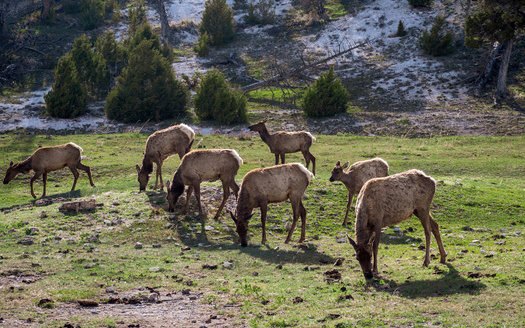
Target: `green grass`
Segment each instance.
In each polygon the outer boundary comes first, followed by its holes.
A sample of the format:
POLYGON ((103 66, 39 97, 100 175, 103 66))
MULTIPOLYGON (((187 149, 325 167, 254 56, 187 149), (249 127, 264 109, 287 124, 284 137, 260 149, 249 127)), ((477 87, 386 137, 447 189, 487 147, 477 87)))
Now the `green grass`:
MULTIPOLYGON (((71 193, 72 175, 67 169, 50 173, 48 180, 48 199, 94 197, 99 205, 93 212, 62 213, 57 210, 61 202, 39 207, 29 194, 29 175, 20 175, 8 185, 2 185, 0 232, 0 277, 19 276, 37 276, 42 278, 18 291, 0 288, 0 312, 4 318, 12 317, 47 322, 41 311, 33 311, 41 298, 53 299, 56 308, 75 299, 106 300, 105 287, 112 286, 120 292, 135 290, 141 286, 154 286, 163 291, 178 291, 186 288, 203 293, 202 302, 213 306, 220 313, 230 313, 231 305, 240 310, 234 321, 253 327, 385 327, 400 326, 423 327, 516 327, 524 325, 525 267, 523 262, 525 246, 525 137, 454 137, 422 139, 317 135, 311 151, 317 159, 317 175, 307 190, 303 201, 307 210, 307 250, 285 244, 285 222, 291 219, 290 203, 270 204, 267 245, 260 245, 261 233, 258 209, 250 223, 251 247, 243 248, 235 244, 235 225, 224 212, 220 222, 195 218, 195 200, 188 216, 182 216, 180 201, 174 214, 167 213, 163 192, 150 190, 139 194, 134 165, 141 161, 146 135, 137 134, 46 136, 0 135, 0 162, 5 170, 10 160, 20 161, 37 148, 73 141, 85 149, 83 163, 92 168, 96 188, 91 188, 83 171, 75 192, 71 193), (431 212, 441 228, 444 245, 448 255, 446 264, 440 264, 435 241, 431 244, 433 258, 428 268, 422 268, 424 252, 417 247, 424 239, 422 227, 416 218, 403 222, 398 229, 387 228, 382 235, 379 253, 379 277, 366 282, 349 244, 336 241, 346 233, 353 234, 352 226, 341 227, 348 192, 341 184, 327 182, 336 160, 353 162, 376 156, 382 157, 389 163, 391 174, 414 168, 421 169, 439 181, 431 212), (328 282, 324 274, 340 256, 344 258, 340 281, 328 282), (26 236, 35 238, 34 245, 22 245, 17 242, 26 236), (217 264, 217 270, 204 270, 202 264, 217 264), (145 245, 142 250, 133 249, 136 241, 145 245), (231 269, 222 266, 224 261, 233 261, 231 269), (190 246, 191 250, 181 251, 182 246, 190 246), (184 283, 190 279, 194 282, 189 286, 184 283)), ((250 169, 272 166, 274 158, 260 137, 197 136, 194 144, 207 149, 225 147, 237 149, 244 161, 237 178, 238 182, 250 169)), ((113 326, 120 320, 112 316, 102 321, 84 323, 82 318, 71 318, 68 322, 90 327, 113 326)), ((180 160, 176 156, 167 160, 163 168, 164 180, 171 178, 180 160)), ((203 192, 221 194, 219 183, 203 183, 203 192)), ((214 203, 202 202, 211 218, 221 197, 214 203)), ((299 154, 289 154, 286 162, 304 161, 299 154)), ((35 185, 35 192, 40 196, 42 187, 40 182, 35 185)), ((61 326, 65 322, 57 320, 47 326, 61 326)), ((296 242, 299 232, 298 228, 293 236, 296 242)))

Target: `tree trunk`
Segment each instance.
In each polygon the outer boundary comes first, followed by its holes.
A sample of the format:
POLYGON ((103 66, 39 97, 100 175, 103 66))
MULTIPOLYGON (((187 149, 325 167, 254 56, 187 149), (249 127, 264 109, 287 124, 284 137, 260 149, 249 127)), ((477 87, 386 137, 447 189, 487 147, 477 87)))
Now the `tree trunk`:
POLYGON ((498 77, 497 86, 496 98, 502 98, 506 97, 509 93, 506 86, 507 84, 507 79, 508 67, 510 62, 510 58, 513 46, 514 40, 509 40, 504 43, 504 50, 500 65, 498 77))
POLYGON ((478 96, 480 95, 487 82, 489 81, 492 75, 493 70, 502 48, 502 44, 498 42, 493 43, 493 48, 489 56, 489 59, 485 67, 483 74, 477 79, 475 83, 477 86, 475 91, 475 95, 478 96))
POLYGON ((42 0, 43 4, 41 19, 44 21, 48 19, 50 12, 51 4, 51 0, 42 0))
POLYGON ((170 29, 168 17, 166 13, 164 2, 163 0, 155 0, 155 2, 161 25, 161 39, 166 42, 170 42, 170 29))

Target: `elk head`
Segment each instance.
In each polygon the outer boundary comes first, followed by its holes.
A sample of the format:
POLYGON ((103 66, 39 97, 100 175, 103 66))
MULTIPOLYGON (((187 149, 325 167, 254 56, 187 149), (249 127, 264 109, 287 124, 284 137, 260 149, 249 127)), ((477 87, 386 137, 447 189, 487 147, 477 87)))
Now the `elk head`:
POLYGON ((344 172, 344 168, 345 169, 348 167, 349 163, 347 162, 341 166, 340 163, 340 161, 337 161, 337 162, 331 173, 331 177, 329 179, 330 182, 339 181, 341 180, 341 177, 344 172))
POLYGON ((373 276, 372 267, 371 259, 372 260, 373 249, 373 245, 375 238, 375 232, 373 232, 366 244, 356 244, 346 233, 346 236, 349 242, 353 247, 356 253, 356 257, 359 262, 365 278, 370 280, 373 276))

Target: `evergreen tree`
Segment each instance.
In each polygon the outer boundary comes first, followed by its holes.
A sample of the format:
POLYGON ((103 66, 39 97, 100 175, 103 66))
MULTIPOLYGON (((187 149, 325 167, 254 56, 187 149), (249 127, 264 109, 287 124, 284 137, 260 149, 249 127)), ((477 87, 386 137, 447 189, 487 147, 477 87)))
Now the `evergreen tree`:
POLYGON ((60 58, 54 73, 55 77, 55 81, 51 90, 44 97, 47 113, 53 117, 64 118, 74 118, 84 113, 87 108, 87 95, 79 79, 75 65, 75 64, 70 54, 69 54, 60 58))
POLYGON ((229 124, 237 122, 242 123, 247 121, 247 113, 246 108, 247 100, 242 92, 234 91, 226 81, 224 75, 219 71, 214 69, 207 72, 201 82, 194 100, 195 113, 200 120, 215 120, 224 124, 229 124))
POLYGON ((104 3, 100 0, 82 0, 81 5, 81 12, 82 24, 85 30, 91 30, 99 26, 104 16, 105 11, 104 7, 104 3))
POLYGON ((316 117, 330 116, 339 113, 345 112, 350 96, 340 81, 336 76, 332 67, 327 73, 321 75, 310 88, 306 90, 305 94, 302 99, 301 106, 306 115, 316 117))
POLYGON ((431 31, 425 30, 419 41, 420 46, 427 54, 435 56, 440 56, 449 54, 454 51, 453 40, 453 35, 451 31, 446 31, 445 26, 446 20, 442 15, 438 15, 435 19, 434 23, 430 30, 431 31))
POLYGON ((129 123, 142 122, 150 120, 158 121, 168 119, 172 119, 185 114, 189 104, 189 96, 184 84, 176 79, 169 63, 153 45, 153 40, 144 40, 135 47, 129 53, 128 65, 123 70, 117 81, 117 85, 107 96, 105 110, 108 118, 129 123))
POLYGON ((210 44, 213 45, 220 45, 228 42, 233 39, 235 33, 234 28, 233 9, 227 5, 226 0, 207 0, 205 4, 205 9, 202 16, 202 20, 199 29, 199 33, 201 34, 208 33, 210 44))
POLYGON ((478 48, 482 45, 484 41, 497 42, 502 43, 504 51, 498 75, 496 98, 505 97, 508 93, 507 86, 507 76, 510 57, 516 38, 525 34, 525 1, 521 0, 479 0, 479 11, 471 14, 467 19, 466 24, 466 45, 472 48, 478 48))
POLYGON ((110 78, 109 71, 105 59, 99 54, 94 51, 91 41, 86 35, 83 35, 76 39, 71 50, 71 56, 74 63, 80 80, 88 91, 94 95, 102 96, 106 95, 109 88, 110 78))

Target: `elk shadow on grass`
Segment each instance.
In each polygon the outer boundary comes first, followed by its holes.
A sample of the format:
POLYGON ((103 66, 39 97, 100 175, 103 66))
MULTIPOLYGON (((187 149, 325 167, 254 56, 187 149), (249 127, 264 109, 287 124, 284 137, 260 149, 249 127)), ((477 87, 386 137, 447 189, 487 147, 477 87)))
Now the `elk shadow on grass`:
MULTIPOLYGON (((434 297, 439 297, 458 294, 466 294, 477 295, 487 286, 479 281, 474 281, 463 276, 455 269, 453 265, 449 263, 443 264, 448 268, 448 272, 445 270, 436 270, 435 274, 441 275, 440 279, 431 279, 412 281, 409 278, 400 284, 394 280, 382 279, 386 284, 390 285, 388 291, 399 296, 412 299, 434 297)), ((374 284, 373 286, 378 290, 384 291, 383 285, 378 285, 374 284)))
MULTIPOLYGON (((232 252, 232 259, 237 251, 249 255, 254 258, 257 258, 268 263, 280 264, 299 263, 307 265, 320 265, 333 264, 336 259, 329 255, 319 252, 316 246, 312 244, 308 245, 308 249, 302 249, 299 247, 293 247, 293 240, 290 245, 291 249, 273 248, 270 245, 274 242, 273 238, 281 238, 281 236, 271 236, 266 245, 261 245, 257 243, 250 243, 247 248, 235 243, 238 237, 233 226, 229 223, 230 230, 214 236, 212 231, 207 230, 207 227, 211 225, 216 226, 218 221, 207 220, 201 218, 196 220, 187 216, 170 220, 173 224, 172 229, 177 232, 180 239, 183 244, 191 247, 200 246, 204 250, 211 252, 218 250, 232 252)), ((224 224, 224 220, 217 224, 224 224)), ((297 240, 300 237, 296 236, 297 240)))

